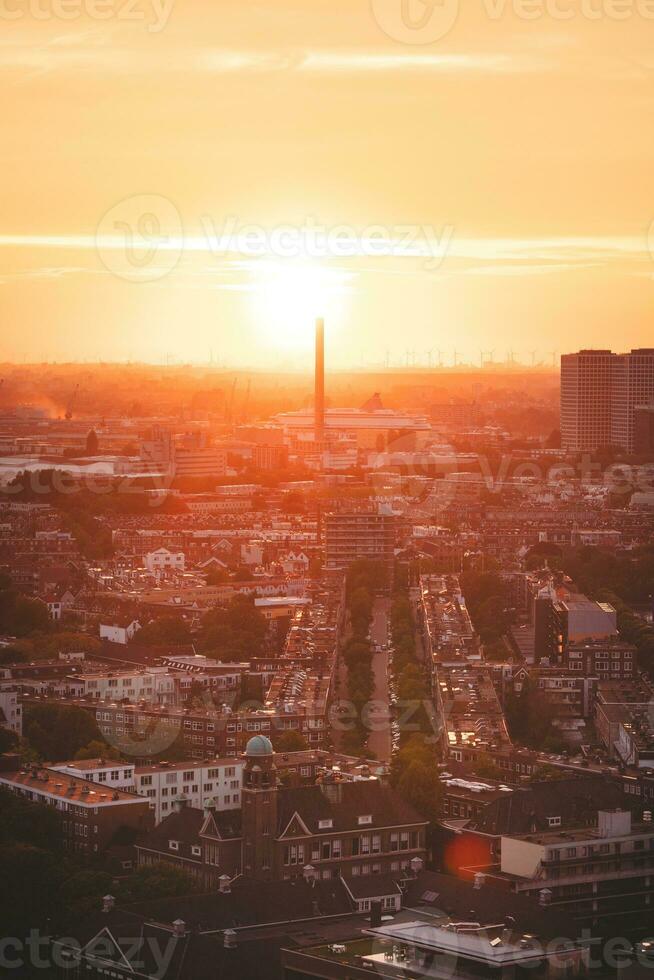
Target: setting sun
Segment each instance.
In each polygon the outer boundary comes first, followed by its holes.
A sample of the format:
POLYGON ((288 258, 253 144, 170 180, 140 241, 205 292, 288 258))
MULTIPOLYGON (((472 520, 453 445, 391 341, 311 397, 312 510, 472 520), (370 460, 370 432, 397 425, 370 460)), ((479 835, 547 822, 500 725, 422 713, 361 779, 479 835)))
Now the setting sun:
POLYGON ((313 346, 313 326, 316 318, 321 315, 328 319, 331 333, 338 331, 346 311, 350 289, 347 284, 350 278, 347 273, 336 271, 326 266, 302 261, 285 260, 277 262, 265 262, 257 269, 252 290, 254 315, 266 340, 277 348, 307 351, 313 346))

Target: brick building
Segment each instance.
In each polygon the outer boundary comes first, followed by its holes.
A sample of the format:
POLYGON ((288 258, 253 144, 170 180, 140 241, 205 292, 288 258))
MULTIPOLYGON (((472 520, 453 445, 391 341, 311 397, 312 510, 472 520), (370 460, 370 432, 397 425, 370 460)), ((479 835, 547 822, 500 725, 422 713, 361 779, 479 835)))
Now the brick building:
POLYGON ((279 785, 271 742, 261 734, 249 740, 246 751, 240 810, 218 812, 209 805, 203 810, 189 807, 183 798, 175 800, 175 812, 138 844, 139 865, 163 861, 182 867, 208 885, 215 885, 222 876, 240 874, 263 881, 300 879, 308 873, 324 880, 335 878, 362 878, 373 875, 406 871, 414 858, 425 859, 427 822, 395 792, 375 779, 346 781, 325 778, 321 784, 288 788, 279 785))
POLYGON ((153 817, 147 800, 124 791, 106 787, 47 768, 34 765, 21 768, 18 756, 6 756, 1 759, 0 786, 33 802, 52 807, 60 814, 63 848, 89 858, 107 851, 127 830, 135 835, 146 832, 152 827, 153 817))

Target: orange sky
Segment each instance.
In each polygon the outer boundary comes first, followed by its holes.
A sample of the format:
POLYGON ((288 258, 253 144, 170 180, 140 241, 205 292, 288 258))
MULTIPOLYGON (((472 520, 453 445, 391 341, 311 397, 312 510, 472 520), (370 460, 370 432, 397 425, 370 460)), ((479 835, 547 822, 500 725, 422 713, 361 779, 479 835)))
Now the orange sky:
POLYGON ((621 348, 652 343, 654 181, 652 111, 654 96, 654 0, 459 0, 260 0, 28 0, 0 0, 3 156, 0 202, 0 358, 208 360, 269 366, 308 362, 311 341, 303 326, 319 310, 328 316, 330 363, 340 365, 404 360, 407 348, 425 360, 429 349, 479 360, 480 349, 551 362, 551 352, 593 345, 621 348))

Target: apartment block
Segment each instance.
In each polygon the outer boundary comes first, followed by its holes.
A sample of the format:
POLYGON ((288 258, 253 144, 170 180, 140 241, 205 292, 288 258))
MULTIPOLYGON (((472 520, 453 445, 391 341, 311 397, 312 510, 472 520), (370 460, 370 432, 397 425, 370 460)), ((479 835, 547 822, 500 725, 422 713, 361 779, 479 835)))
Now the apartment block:
POLYGON ((364 511, 348 512, 335 512, 325 516, 325 538, 326 566, 327 570, 346 569, 356 561, 364 559, 385 563, 391 577, 396 533, 396 521, 393 515, 364 511))
POLYGON ((584 350, 561 357, 561 421, 562 447, 569 452, 593 451, 604 446, 618 446, 630 453, 635 452, 635 421, 637 408, 654 404, 654 349, 634 349, 629 353, 615 354, 608 350, 584 350))

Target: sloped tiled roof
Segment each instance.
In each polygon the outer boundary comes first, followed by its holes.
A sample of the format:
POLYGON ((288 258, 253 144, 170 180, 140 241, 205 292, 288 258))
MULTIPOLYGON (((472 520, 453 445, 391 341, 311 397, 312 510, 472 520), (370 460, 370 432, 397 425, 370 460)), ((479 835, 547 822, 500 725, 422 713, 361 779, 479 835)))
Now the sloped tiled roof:
POLYGON ((201 862, 201 856, 193 855, 190 847, 200 845, 200 832, 206 818, 202 809, 185 806, 178 811, 174 811, 152 830, 138 841, 138 846, 146 849, 173 854, 177 856, 201 862), (170 850, 170 841, 175 841, 178 845, 177 850, 170 850))
POLYGON ((200 857, 192 854, 191 847, 200 845, 203 837, 213 838, 217 832, 222 840, 239 839, 241 831, 241 810, 213 811, 209 819, 202 809, 185 805, 178 811, 174 811, 169 815, 155 828, 139 840, 138 845, 143 848, 173 854, 195 860, 200 861, 200 857), (170 851, 170 840, 178 842, 178 849, 170 851), (201 835, 206 823, 207 825, 205 833, 201 835))
POLYGON ((365 780, 358 782, 344 782, 332 787, 330 791, 339 793, 340 801, 331 801, 320 786, 282 788, 279 792, 279 809, 278 834, 282 833, 296 812, 311 833, 323 833, 319 826, 319 821, 332 819, 334 831, 358 830, 426 823, 419 813, 405 800, 389 787, 374 780, 365 780), (372 822, 362 825, 358 822, 359 816, 371 816, 372 822))

